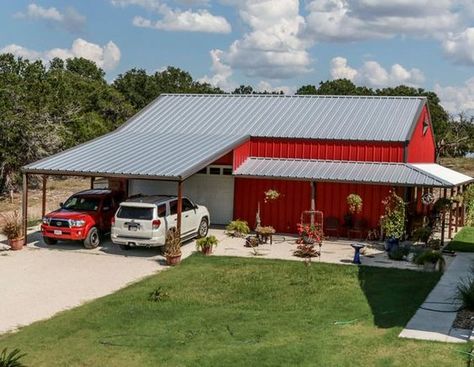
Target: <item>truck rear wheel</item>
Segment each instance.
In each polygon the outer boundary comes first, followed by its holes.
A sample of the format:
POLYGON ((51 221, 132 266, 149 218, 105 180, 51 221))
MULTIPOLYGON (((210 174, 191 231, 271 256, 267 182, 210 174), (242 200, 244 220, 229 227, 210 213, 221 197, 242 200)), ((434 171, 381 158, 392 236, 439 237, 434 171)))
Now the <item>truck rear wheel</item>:
POLYGON ((86 238, 83 242, 84 247, 87 249, 93 249, 99 246, 100 242, 100 235, 98 230, 96 227, 92 227, 89 231, 86 238))
POLYGON ((53 245, 57 244, 57 240, 49 237, 43 237, 43 242, 44 240, 45 244, 49 245, 53 245))

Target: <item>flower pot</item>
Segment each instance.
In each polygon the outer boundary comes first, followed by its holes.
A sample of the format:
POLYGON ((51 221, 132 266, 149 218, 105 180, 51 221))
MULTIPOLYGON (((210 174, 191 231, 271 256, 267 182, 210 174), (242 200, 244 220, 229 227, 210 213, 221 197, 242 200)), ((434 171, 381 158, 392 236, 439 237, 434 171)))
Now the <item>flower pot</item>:
POLYGON ((315 242, 314 238, 312 238, 306 235, 303 235, 303 242, 304 244, 313 245, 315 242))
POLYGON ((388 238, 385 240, 385 244, 384 244, 386 252, 389 252, 398 248, 399 243, 399 239, 395 238, 388 238))
POLYGON ((13 239, 8 239, 8 244, 10 247, 10 249, 15 251, 18 250, 22 250, 22 249, 24 245, 24 237, 21 237, 13 239))
POLYGON ((201 251, 204 255, 208 255, 212 254, 212 246, 206 246, 201 248, 201 251))
POLYGON ((180 255, 170 256, 167 255, 166 257, 166 261, 167 265, 169 265, 173 266, 179 264, 181 261, 181 253, 180 255))

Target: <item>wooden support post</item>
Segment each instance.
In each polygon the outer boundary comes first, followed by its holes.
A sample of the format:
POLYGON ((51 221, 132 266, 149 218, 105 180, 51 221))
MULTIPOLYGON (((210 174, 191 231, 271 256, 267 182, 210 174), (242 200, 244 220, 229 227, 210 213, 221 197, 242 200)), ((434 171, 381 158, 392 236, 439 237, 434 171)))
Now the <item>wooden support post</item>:
MULTIPOLYGON (((453 212, 452 207, 452 203, 449 208, 449 216, 448 221, 449 225, 448 230, 448 235, 449 239, 452 239, 452 231, 453 227, 452 224, 453 215, 452 217, 453 212)), ((451 197, 453 197, 454 193, 454 188, 451 188, 450 193, 451 197)))
POLYGON ((91 177, 90 180, 90 189, 94 189, 94 185, 95 177, 91 177))
MULTIPOLYGON (((466 208, 464 200, 464 198, 463 198, 461 206, 461 226, 465 226, 465 214, 466 208)), ((462 189, 461 193, 464 197, 464 193, 467 187, 468 186, 464 185, 460 188, 462 189)))
POLYGON ((47 180, 47 176, 45 175, 43 175, 42 180, 42 217, 44 217, 46 212, 46 194, 47 180))
POLYGON ((178 184, 177 206, 177 231, 181 236, 182 218, 182 181, 179 181, 178 184))
POLYGON ((27 239, 28 217, 28 185, 29 175, 24 173, 23 175, 23 179, 22 200, 22 220, 24 239, 24 244, 26 247, 27 243, 27 239))
MULTIPOLYGON (((460 201, 456 200, 455 209, 455 230, 456 234, 458 232, 459 220, 459 213, 460 207, 459 202, 460 201)), ((459 194, 460 187, 456 187, 456 196, 460 195, 459 194)))
MULTIPOLYGON (((446 216, 444 212, 442 212, 441 229, 441 243, 442 247, 444 245, 445 229, 445 222, 446 216)), ((443 191, 443 197, 446 198, 447 196, 447 191, 446 187, 443 191)))
POLYGON ((311 225, 314 225, 315 221, 314 211, 316 210, 316 183, 313 181, 311 181, 311 197, 310 210, 312 211, 310 221, 311 221, 311 225))

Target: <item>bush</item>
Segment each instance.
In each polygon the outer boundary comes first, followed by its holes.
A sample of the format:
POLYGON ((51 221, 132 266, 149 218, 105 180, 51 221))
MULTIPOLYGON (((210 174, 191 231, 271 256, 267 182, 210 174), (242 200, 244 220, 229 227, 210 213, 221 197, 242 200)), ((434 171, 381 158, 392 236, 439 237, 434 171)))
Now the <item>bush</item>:
POLYGON ((17 211, 16 211, 11 214, 6 215, 2 215, 4 223, 0 230, 1 233, 6 236, 9 240, 18 238, 22 237, 23 233, 22 219, 17 211))
POLYGON ((196 241, 196 247, 198 250, 202 250, 205 248, 211 248, 215 246, 217 246, 218 242, 217 238, 213 235, 210 236, 201 238, 196 241))
POLYGON ((427 244, 430 249, 435 250, 440 250, 441 248, 441 240, 439 239, 430 239, 427 244))
POLYGON ((20 350, 15 348, 12 352, 8 353, 7 352, 7 348, 4 348, 0 354, 0 367, 25 367, 25 366, 20 360, 27 354, 21 354, 20 350))
POLYGON ((165 300, 169 298, 169 294, 164 290, 160 287, 150 293, 148 297, 148 300, 154 302, 159 302, 165 300))
POLYGON ((393 249, 388 253, 388 257, 392 260, 400 261, 404 260, 405 254, 405 252, 401 247, 393 249))
POLYGON ((456 299, 461 301, 464 308, 469 310, 474 311, 474 278, 469 278, 459 282, 457 286, 456 295, 456 299))
POLYGON ((247 222, 237 219, 238 220, 231 221, 226 227, 226 231, 228 235, 230 235, 238 237, 242 237, 249 233, 250 229, 247 222))
POLYGON ((428 227, 429 226, 425 226, 423 227, 419 227, 414 230, 412 234, 412 240, 415 241, 420 241, 426 243, 427 243, 429 239, 432 234, 432 228, 428 227))
POLYGON ((425 250, 427 251, 423 251, 416 256, 415 256, 413 260, 415 264, 419 265, 423 265, 429 263, 434 264, 439 263, 440 269, 441 272, 444 268, 445 262, 443 255, 440 251, 430 250, 425 250))
POLYGON ((468 187, 463 193, 463 199, 466 206, 466 223, 471 226, 474 226, 474 184, 472 184, 468 186, 468 187))

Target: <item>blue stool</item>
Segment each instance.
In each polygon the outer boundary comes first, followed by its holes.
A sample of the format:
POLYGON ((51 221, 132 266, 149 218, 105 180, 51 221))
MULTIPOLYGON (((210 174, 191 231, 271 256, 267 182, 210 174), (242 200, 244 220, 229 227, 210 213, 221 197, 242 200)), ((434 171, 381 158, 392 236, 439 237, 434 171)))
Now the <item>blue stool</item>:
POLYGON ((354 256, 354 258, 352 262, 354 264, 361 264, 360 257, 360 250, 366 246, 362 244, 351 244, 355 251, 354 256))

